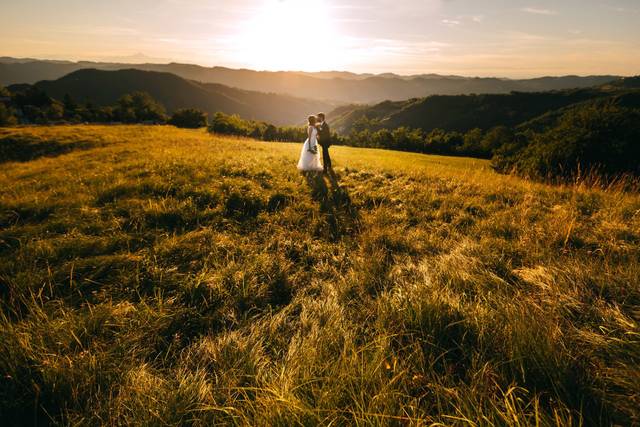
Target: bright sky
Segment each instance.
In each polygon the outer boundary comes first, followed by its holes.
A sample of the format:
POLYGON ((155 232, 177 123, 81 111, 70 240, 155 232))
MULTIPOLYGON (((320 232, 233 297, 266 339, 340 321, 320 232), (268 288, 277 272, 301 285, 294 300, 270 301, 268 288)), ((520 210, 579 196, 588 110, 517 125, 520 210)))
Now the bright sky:
POLYGON ((640 74, 640 0, 109 0, 0 0, 0 55, 59 59, 140 62, 181 62, 274 70, 347 70, 361 72, 431 73, 515 77, 570 74, 640 74))

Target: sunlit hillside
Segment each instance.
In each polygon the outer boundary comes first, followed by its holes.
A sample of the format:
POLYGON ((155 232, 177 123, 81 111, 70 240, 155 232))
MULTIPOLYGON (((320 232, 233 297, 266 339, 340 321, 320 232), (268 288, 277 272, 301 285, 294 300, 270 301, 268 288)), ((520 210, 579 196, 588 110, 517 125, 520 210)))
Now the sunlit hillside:
POLYGON ((7 424, 124 425, 433 425, 632 425, 640 423, 640 195, 614 189, 590 189, 580 185, 554 187, 494 173, 485 161, 333 146, 335 177, 302 176, 295 168, 301 144, 266 143, 162 126, 61 126, 0 129, 0 416, 7 424))

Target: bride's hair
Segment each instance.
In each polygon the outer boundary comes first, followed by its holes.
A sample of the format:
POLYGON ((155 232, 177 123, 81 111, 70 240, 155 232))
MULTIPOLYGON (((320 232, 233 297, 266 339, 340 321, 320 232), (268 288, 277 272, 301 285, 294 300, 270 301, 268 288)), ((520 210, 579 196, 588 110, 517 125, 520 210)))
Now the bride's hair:
POLYGON ((310 126, 314 126, 315 125, 317 120, 315 116, 312 115, 308 117, 308 122, 310 126))

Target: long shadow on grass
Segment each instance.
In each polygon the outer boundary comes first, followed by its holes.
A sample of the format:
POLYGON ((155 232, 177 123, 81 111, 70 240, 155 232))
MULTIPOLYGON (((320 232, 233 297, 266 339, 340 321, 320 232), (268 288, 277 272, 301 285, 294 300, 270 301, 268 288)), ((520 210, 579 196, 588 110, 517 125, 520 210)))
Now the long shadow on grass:
POLYGON ((26 138, 9 137, 0 139, 0 164, 8 162, 28 162, 43 157, 56 157, 77 150, 87 150, 96 147, 97 144, 85 141, 80 141, 72 143, 63 143, 53 140, 37 140, 26 138))
POLYGON ((319 227, 317 232, 322 235, 328 235, 333 240, 339 239, 341 236, 354 234, 358 232, 359 228, 359 215, 358 211, 345 187, 341 186, 338 175, 332 170, 326 175, 311 172, 304 175, 311 190, 313 199, 317 201, 320 205, 320 210, 323 215, 325 220, 319 227))

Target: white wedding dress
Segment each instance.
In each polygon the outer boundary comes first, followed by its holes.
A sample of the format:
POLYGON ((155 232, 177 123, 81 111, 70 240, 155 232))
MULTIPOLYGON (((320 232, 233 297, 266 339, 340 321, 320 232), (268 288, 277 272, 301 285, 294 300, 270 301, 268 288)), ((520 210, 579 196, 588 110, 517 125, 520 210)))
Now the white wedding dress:
POLYGON ((307 139, 303 145, 299 161, 297 167, 300 171, 322 171, 323 167, 320 160, 320 147, 318 146, 317 139, 318 130, 314 126, 309 126, 311 129, 311 133, 310 138, 307 139), (315 153, 309 151, 310 147, 315 147, 315 153))

